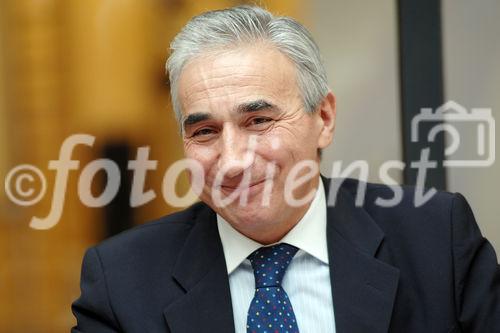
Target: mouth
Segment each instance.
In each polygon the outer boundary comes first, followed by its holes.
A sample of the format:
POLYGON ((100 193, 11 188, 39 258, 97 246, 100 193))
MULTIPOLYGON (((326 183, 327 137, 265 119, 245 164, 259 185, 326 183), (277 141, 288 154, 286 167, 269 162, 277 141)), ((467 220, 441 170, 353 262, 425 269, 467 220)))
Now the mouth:
POLYGON ((240 183, 236 184, 222 184, 219 188, 221 192, 225 195, 229 195, 237 191, 240 193, 247 191, 248 191, 249 194, 253 194, 261 189, 265 183, 267 179, 264 178, 264 179, 252 182, 247 186, 241 185, 240 183))

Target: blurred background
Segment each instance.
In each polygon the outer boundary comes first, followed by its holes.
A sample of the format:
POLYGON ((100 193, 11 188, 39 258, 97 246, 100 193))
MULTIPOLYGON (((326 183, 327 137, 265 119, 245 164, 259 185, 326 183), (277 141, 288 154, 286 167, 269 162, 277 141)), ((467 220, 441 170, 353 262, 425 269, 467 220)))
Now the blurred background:
MULTIPOLYGON (((226 7, 251 2, 212 0, 1 0, 0 5, 0 177, 4 183, 8 173, 20 164, 31 164, 41 170, 47 180, 45 196, 35 204, 23 206, 11 200, 3 186, 0 192, 0 332, 67 332, 75 322, 70 310, 71 302, 78 297, 80 266, 85 249, 116 233, 179 209, 168 205, 162 197, 161 186, 164 173, 173 162, 182 158, 182 146, 170 105, 168 82, 164 70, 170 41, 189 18, 206 10, 226 7), (72 159, 80 161, 79 170, 70 170, 62 215, 57 224, 44 231, 30 227, 31 217, 45 218, 51 210, 56 171, 48 169, 49 160, 58 160, 60 147, 66 138, 79 132, 96 137, 94 145, 78 145, 72 153, 72 159), (88 162, 102 158, 112 159, 121 170, 122 180, 116 197, 104 207, 88 208, 78 197, 79 174, 88 162), (146 204, 131 209, 129 202, 132 172, 126 168, 128 161, 135 159, 138 147, 150 146, 149 159, 159 161, 156 170, 148 172, 144 191, 153 190, 157 196, 146 204)), ((403 0, 348 0, 276 1, 259 2, 273 12, 295 17, 309 28, 322 50, 332 89, 337 97, 338 119, 334 144, 324 152, 322 172, 329 176, 333 161, 343 161, 346 165, 355 160, 367 160, 370 166, 369 180, 379 181, 378 169, 387 160, 410 161, 411 146, 407 142, 408 114, 421 107, 436 107, 446 100, 454 100, 467 108, 478 107, 492 108, 493 116, 498 118, 500 107, 500 39, 500 2, 493 0, 470 1, 464 0, 420 1, 414 6, 403 0), (422 92, 423 98, 414 98, 413 91, 422 92), (433 97, 427 104, 427 90, 433 97)), ((463 193, 472 205, 483 233, 500 252, 500 208, 497 189, 500 184, 500 167, 498 163, 486 168, 438 168, 430 185, 463 193)), ((92 192, 97 197, 105 188, 106 176, 100 171, 94 177, 92 192)), ((399 183, 412 183, 412 176, 396 170, 390 174, 399 183)), ((187 190, 187 181, 182 177, 176 185, 180 192, 187 190)), ((30 186, 41 189, 42 183, 35 180, 30 186)))

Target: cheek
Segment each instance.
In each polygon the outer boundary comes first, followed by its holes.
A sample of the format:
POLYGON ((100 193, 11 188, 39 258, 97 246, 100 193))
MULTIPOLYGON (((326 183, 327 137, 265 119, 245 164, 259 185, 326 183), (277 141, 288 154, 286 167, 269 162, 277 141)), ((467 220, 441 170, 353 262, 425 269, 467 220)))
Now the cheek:
POLYGON ((203 147, 191 145, 192 146, 185 147, 185 154, 186 158, 195 160, 201 165, 203 169, 206 176, 209 171, 212 167, 216 160, 217 153, 212 149, 208 147, 203 147))
POLYGON ((293 135, 287 136, 286 140, 283 140, 283 144, 284 148, 291 154, 291 158, 294 159, 294 162, 299 162, 305 159, 314 159, 316 155, 317 148, 317 139, 318 135, 314 128, 304 126, 302 127, 298 127, 294 130, 293 135))
POLYGON ((267 159, 276 161, 279 164, 283 164, 284 167, 293 162, 296 157, 302 155, 302 150, 309 145, 310 138, 306 135, 304 136, 300 135, 299 131, 295 131, 288 128, 281 127, 274 131, 273 135, 268 138, 267 137, 265 149, 262 154, 266 156, 267 159))
POLYGON ((271 176, 277 180, 283 176, 283 171, 285 171, 292 162, 289 147, 283 144, 278 137, 275 137, 270 140, 265 140, 264 142, 260 142, 255 152, 255 157, 253 169, 255 173, 262 177, 265 175, 266 177, 271 176))

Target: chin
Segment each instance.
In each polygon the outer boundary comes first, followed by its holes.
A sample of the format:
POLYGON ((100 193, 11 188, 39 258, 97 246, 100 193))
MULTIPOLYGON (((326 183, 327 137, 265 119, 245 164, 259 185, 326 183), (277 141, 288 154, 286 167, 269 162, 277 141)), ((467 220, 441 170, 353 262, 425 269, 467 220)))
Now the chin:
POLYGON ((225 209, 225 213, 230 219, 232 224, 235 224, 241 227, 246 229, 259 228, 263 226, 268 226, 275 224, 279 224, 281 219, 283 218, 283 214, 281 214, 271 207, 253 206, 249 205, 245 207, 235 206, 237 207, 229 207, 225 209))

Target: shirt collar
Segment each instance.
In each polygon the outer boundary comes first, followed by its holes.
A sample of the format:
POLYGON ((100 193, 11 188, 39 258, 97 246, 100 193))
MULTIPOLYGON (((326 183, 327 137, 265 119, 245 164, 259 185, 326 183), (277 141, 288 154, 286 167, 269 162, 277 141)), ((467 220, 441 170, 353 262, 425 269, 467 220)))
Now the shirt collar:
MULTIPOLYGON (((305 214, 302 218, 278 243, 287 243, 294 246, 318 259, 327 265, 329 263, 326 236, 326 202, 323 184, 320 177, 318 188, 313 200, 305 214)), ((228 274, 230 274, 252 253, 263 245, 243 235, 236 230, 221 216, 217 213, 217 225, 223 248, 228 274)))

